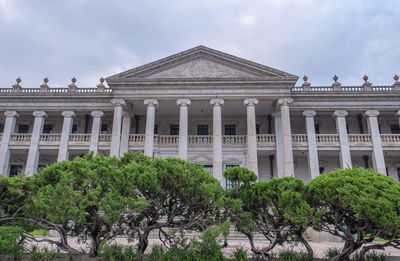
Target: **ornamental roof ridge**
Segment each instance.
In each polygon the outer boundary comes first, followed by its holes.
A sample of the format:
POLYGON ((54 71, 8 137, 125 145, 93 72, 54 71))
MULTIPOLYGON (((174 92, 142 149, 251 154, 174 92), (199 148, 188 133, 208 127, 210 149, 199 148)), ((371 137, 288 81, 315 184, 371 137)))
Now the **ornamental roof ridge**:
POLYGON ((149 75, 156 74, 164 69, 170 69, 171 65, 175 66, 191 60, 202 58, 207 58, 207 60, 211 60, 217 62, 221 62, 226 65, 238 70, 242 69, 244 72, 248 72, 256 77, 280 78, 293 80, 297 82, 298 76, 254 62, 229 54, 217 50, 201 45, 198 46, 149 63, 111 76, 106 78, 106 81, 110 83, 114 81, 128 80, 129 79, 148 77, 149 75))

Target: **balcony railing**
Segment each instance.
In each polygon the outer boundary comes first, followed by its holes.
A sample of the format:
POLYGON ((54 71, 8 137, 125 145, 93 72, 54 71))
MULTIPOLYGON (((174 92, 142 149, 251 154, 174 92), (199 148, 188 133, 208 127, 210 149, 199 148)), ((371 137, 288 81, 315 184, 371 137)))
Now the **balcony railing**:
POLYGON ((50 133, 52 134, 45 133, 47 134, 40 134, 40 142, 59 142, 61 138, 61 134, 56 134, 50 133))
POLYGON ((137 144, 144 144, 145 140, 145 135, 143 134, 130 134, 129 137, 129 142, 131 142, 137 144))
POLYGON ((188 143, 191 144, 212 144, 213 140, 211 139, 214 138, 210 135, 189 135, 188 138, 188 143))
POLYGON ((177 144, 178 142, 179 136, 177 135, 157 135, 156 137, 155 135, 156 141, 156 143, 161 145, 166 144, 177 144))
POLYGON ((99 142, 111 142, 111 139, 112 135, 110 134, 100 134, 99 137, 99 142))
POLYGON ((395 144, 399 144, 400 142, 400 134, 381 134, 381 141, 384 143, 395 144))
POLYGON ((258 134, 257 137, 257 143, 262 144, 266 144, 275 143, 276 141, 275 135, 273 134, 258 134))
POLYGON ((83 143, 90 142, 91 138, 91 134, 70 134, 70 142, 72 142, 83 143))
POLYGON ((292 137, 292 142, 297 143, 306 143, 308 142, 307 135, 305 134, 293 134, 292 137))
POLYGON ((222 137, 223 144, 230 144, 234 145, 241 144, 245 144, 246 142, 246 136, 244 135, 229 135, 231 136, 226 135, 222 137))
POLYGON ((339 136, 336 134, 316 134, 317 145, 318 144, 335 144, 339 142, 339 136))
POLYGON ((369 134, 349 134, 348 137, 349 142, 352 143, 370 143, 371 141, 371 135, 369 134))
POLYGON ((18 142, 29 142, 31 139, 31 134, 29 133, 16 133, 11 135, 11 141, 18 142))

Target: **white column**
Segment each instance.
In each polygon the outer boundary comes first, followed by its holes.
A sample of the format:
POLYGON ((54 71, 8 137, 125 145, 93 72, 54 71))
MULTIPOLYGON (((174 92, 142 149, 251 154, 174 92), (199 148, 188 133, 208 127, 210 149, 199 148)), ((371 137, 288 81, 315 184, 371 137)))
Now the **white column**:
POLYGON ((210 104, 213 105, 213 176, 217 179, 223 184, 224 179, 223 175, 222 158, 222 122, 221 107, 224 103, 224 100, 220 98, 214 98, 210 100, 210 104))
POLYGON ((258 100, 255 98, 245 98, 244 103, 247 107, 247 144, 248 148, 247 155, 247 168, 250 170, 254 172, 258 175, 258 167, 257 148, 256 125, 255 107, 258 103, 258 100))
POLYGON ((122 120, 122 132, 121 136, 120 155, 122 156, 125 154, 124 153, 128 152, 129 148, 129 138, 131 127, 132 118, 131 120, 132 111, 127 111, 123 113, 122 120))
POLYGON ((178 157, 184 160, 187 160, 188 142, 188 108, 191 104, 191 100, 187 99, 178 99, 177 102, 177 106, 178 104, 180 108, 179 125, 179 134, 178 153, 178 157))
POLYGON ((282 98, 278 100, 278 105, 280 105, 282 124, 282 135, 283 137, 282 142, 283 146, 284 166, 284 176, 294 176, 293 152, 292 149, 292 141, 291 128, 290 119, 289 104, 293 103, 293 98, 282 98))
POLYGON ((308 110, 303 112, 303 114, 306 118, 306 126, 308 145, 308 171, 311 178, 312 179, 316 178, 319 174, 319 162, 317 146, 316 139, 315 130, 314 117, 317 113, 313 110, 308 110))
POLYGON ((43 130, 44 122, 46 116, 47 118, 47 115, 45 111, 34 111, 33 114, 35 117, 31 140, 26 166, 25 175, 29 176, 33 175, 37 170, 38 163, 39 159, 39 148, 40 136, 43 130))
POLYGON ((119 157, 120 146, 121 140, 121 132, 122 116, 123 108, 126 104, 124 100, 122 99, 114 99, 110 101, 114 106, 113 124, 112 133, 111 145, 110 152, 110 156, 114 156, 119 157))
POLYGON ((90 146, 89 151, 93 151, 94 155, 97 155, 98 153, 98 146, 99 138, 101 127, 101 117, 105 114, 101 111, 93 111, 91 112, 92 120, 92 126, 91 135, 90 146))
POLYGON ((154 134, 155 114, 155 110, 157 105, 158 107, 158 101, 155 99, 145 99, 143 104, 147 105, 146 126, 145 134, 145 138, 144 153, 146 156, 153 157, 154 134))
POLYGON ((280 112, 276 112, 271 115, 274 117, 275 134, 276 142, 276 165, 277 177, 281 178, 284 177, 284 163, 283 146, 283 142, 282 123, 281 114, 280 112))
POLYGON ((9 144, 11 140, 11 136, 14 132, 16 123, 16 118, 20 116, 19 115, 16 111, 6 111, 5 110, 4 115, 6 118, 0 146, 0 171, 1 171, 0 175, 8 176, 8 172, 9 160, 10 155, 9 144))
POLYGON ((377 115, 378 116, 379 115, 379 111, 373 110, 369 110, 364 113, 364 114, 367 118, 368 127, 373 147, 373 151, 372 156, 374 169, 378 172, 386 175, 386 169, 380 134, 377 115))
POLYGON ((58 162, 68 160, 69 156, 69 149, 68 149, 70 134, 72 130, 73 122, 73 117, 75 117, 75 113, 72 111, 64 111, 63 110, 62 115, 64 117, 62 131, 59 148, 58 157, 58 162))
POLYGON ((336 120, 336 126, 337 132, 339 136, 340 148, 340 167, 343 168, 351 168, 352 166, 350 150, 348 141, 348 137, 346 121, 345 117, 349 114, 346 110, 337 110, 334 112, 334 116, 336 120))

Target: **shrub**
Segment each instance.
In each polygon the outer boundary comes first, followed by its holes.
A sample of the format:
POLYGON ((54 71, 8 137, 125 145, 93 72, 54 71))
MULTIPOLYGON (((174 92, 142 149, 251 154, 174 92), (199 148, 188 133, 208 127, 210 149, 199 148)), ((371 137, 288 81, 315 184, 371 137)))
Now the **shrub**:
POLYGON ((107 246, 103 247, 101 251, 101 255, 108 261, 138 261, 143 260, 143 255, 141 254, 136 253, 134 249, 131 247, 124 247, 116 245, 110 245, 112 246, 107 246))
POLYGON ((311 257, 308 253, 289 251, 291 250, 287 250, 279 253, 279 257, 280 257, 282 261, 312 261, 314 260, 312 256, 311 257))
POLYGON ((8 226, 0 226, 0 253, 3 254, 11 256, 14 260, 18 260, 21 258, 23 251, 24 247, 23 246, 23 241, 21 237, 22 232, 23 232, 21 228, 20 227, 8 226))
POLYGON ((33 245, 30 251, 30 256, 31 260, 51 260, 64 257, 64 255, 60 253, 60 251, 59 249, 55 250, 50 250, 46 247, 42 248, 44 249, 39 249, 38 247, 34 246, 33 245))
POLYGON ((324 258, 329 259, 333 258, 338 255, 339 255, 340 251, 340 249, 335 247, 333 248, 328 248, 325 252, 324 258))
POLYGON ((248 254, 246 250, 242 247, 235 247, 231 254, 231 259, 237 261, 245 261, 249 260, 248 258, 248 254))

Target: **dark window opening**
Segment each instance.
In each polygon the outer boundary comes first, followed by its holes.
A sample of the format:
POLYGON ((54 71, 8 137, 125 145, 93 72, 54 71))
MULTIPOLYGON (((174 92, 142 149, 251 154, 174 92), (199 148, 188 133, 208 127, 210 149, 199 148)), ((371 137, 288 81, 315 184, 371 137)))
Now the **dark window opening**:
POLYGON ((400 182, 400 168, 397 168, 397 173, 398 179, 400 182))
POLYGON ((48 125, 44 125, 43 128, 43 133, 44 133, 48 134, 53 133, 53 125, 46 124, 48 125))
POLYGON ((316 124, 315 127, 315 134, 320 134, 320 128, 318 124, 316 124))
POLYGON ((2 133, 4 130, 4 125, 2 124, 0 124, 0 132, 2 133))
POLYGON ((400 134, 400 126, 398 125, 391 125, 391 133, 394 134, 400 134))
POLYGON ((9 177, 13 177, 19 175, 17 174, 22 172, 22 165, 11 165, 10 170, 10 172, 9 177))
POLYGON ((19 125, 18 128, 18 133, 28 133, 29 129, 29 125, 21 124, 23 125, 19 125))
POLYGON ((170 135, 179 135, 179 125, 170 125, 170 135))
POLYGON ((197 125, 197 135, 208 135, 208 125, 197 125))
POLYGON ((325 170, 324 167, 320 167, 319 169, 319 173, 322 174, 323 174, 325 170))
POLYGON ((108 129, 108 125, 106 124, 102 124, 101 129, 101 134, 107 134, 108 129))
POLYGON ((76 134, 77 132, 77 125, 73 125, 72 128, 71 132, 72 134, 76 134))
POLYGON ((158 124, 154 125, 154 134, 158 134, 158 125, 156 125, 158 124))
POLYGON ((260 125, 258 124, 256 124, 256 134, 260 134, 260 125))
POLYGON ((236 135, 236 125, 232 124, 226 124, 225 127, 225 135, 236 135))

